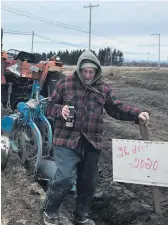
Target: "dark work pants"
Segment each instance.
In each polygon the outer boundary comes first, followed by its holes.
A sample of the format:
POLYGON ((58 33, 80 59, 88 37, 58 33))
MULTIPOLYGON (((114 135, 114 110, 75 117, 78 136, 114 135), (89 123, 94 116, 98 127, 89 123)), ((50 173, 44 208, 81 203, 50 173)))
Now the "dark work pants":
POLYGON ((70 191, 75 181, 77 181, 77 191, 76 208, 75 213, 78 217, 87 215, 89 208, 89 204, 92 199, 96 186, 97 182, 98 168, 98 163, 100 151, 96 149, 83 137, 78 146, 75 150, 63 147, 55 146, 54 151, 54 156, 57 167, 54 180, 50 181, 45 201, 44 208, 45 211, 51 213, 55 213, 59 208, 64 198, 70 191))

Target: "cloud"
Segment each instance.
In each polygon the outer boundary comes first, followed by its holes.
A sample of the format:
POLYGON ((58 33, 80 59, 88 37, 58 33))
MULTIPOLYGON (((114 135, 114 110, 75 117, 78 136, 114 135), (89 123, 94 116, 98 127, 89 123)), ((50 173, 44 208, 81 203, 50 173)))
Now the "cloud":
MULTIPOLYGON (((149 1, 145 2, 122 1, 102 2, 93 1, 92 4, 99 4, 99 7, 93 8, 92 13, 92 32, 101 36, 92 35, 92 47, 96 50, 103 47, 112 46, 125 52, 125 57, 139 59, 145 57, 145 54, 151 53, 151 59, 158 59, 158 39, 151 36, 151 33, 161 33, 161 59, 167 59, 168 53, 167 38, 168 40, 168 15, 167 10, 168 6, 168 2, 153 2, 149 1), (132 55, 127 53, 132 51, 132 55)), ((3 5, 18 9, 22 12, 26 12, 34 14, 38 17, 43 17, 50 21, 54 21, 58 23, 65 23, 70 26, 77 27, 82 30, 88 30, 89 26, 89 9, 84 9, 83 6, 89 4, 88 2, 78 1, 7 1, 3 1, 2 4, 3 5)), ((88 47, 88 33, 84 33, 65 28, 26 17, 2 10, 2 25, 5 30, 14 30, 24 32, 30 32, 35 31, 35 34, 39 34, 55 41, 69 42, 73 45, 85 46, 88 47)), ((31 51, 31 36, 25 36, 8 34, 4 34, 4 49, 15 48, 31 51)), ((54 49, 58 50, 61 49, 75 49, 75 47, 55 42, 50 42, 46 40, 35 37, 34 42, 34 49, 39 52, 48 51, 54 49)))

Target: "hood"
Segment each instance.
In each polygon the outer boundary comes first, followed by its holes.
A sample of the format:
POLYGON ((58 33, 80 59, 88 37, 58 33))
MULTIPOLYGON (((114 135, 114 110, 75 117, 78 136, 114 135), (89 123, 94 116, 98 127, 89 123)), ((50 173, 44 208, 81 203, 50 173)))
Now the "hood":
POLYGON ((86 50, 86 51, 82 53, 78 60, 77 64, 76 73, 79 78, 84 85, 84 82, 83 77, 80 70, 80 68, 82 63, 85 62, 91 62, 96 64, 98 68, 98 69, 95 76, 94 81, 93 79, 92 84, 96 82, 97 80, 101 78, 102 71, 99 60, 97 58, 90 50, 86 50))

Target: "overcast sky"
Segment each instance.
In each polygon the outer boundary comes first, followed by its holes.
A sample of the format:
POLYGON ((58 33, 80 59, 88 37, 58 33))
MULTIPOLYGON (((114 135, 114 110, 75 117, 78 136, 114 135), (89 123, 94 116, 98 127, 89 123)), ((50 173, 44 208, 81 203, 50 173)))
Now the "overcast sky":
MULTIPOLYGON (((146 60, 149 51, 149 60, 158 60, 158 36, 151 36, 152 33, 161 33, 161 60, 168 60, 168 1, 100 1, 91 1, 92 4, 99 4, 99 7, 92 8, 92 31, 93 33, 101 36, 92 35, 91 47, 95 50, 109 46, 115 48, 122 50, 126 59, 142 59, 146 60)), ((13 13, 8 10, 23 14, 30 13, 38 17, 44 18, 51 22, 65 24, 71 27, 75 27, 81 30, 88 31, 89 27, 89 9, 82 6, 90 4, 89 2, 77 1, 11 1, 3 0, 0 6, 9 11, 1 10, 1 23, 4 31, 32 32, 34 30, 35 34, 44 36, 54 41, 65 42, 71 44, 69 45, 49 41, 35 36, 34 41, 34 52, 45 52, 72 49, 88 48, 88 33, 79 32, 74 30, 62 27, 55 24, 48 23, 13 13)), ((3 48, 7 50, 11 48, 28 51, 31 51, 31 35, 20 35, 4 33, 3 44, 4 42, 3 48)))

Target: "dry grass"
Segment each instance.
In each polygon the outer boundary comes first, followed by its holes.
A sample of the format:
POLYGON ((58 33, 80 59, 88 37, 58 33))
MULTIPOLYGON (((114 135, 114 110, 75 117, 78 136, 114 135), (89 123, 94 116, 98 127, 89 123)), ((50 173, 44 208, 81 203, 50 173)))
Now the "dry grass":
MULTIPOLYGON (((156 72, 167 73, 168 75, 168 67, 160 67, 162 68, 154 67, 112 67, 108 66, 108 67, 103 66, 102 68, 104 76, 105 75, 113 74, 116 75, 130 73, 130 74, 139 72, 142 73, 152 73, 156 72)), ((76 68, 76 66, 64 66, 64 73, 68 75, 72 74, 73 72, 76 68)))

